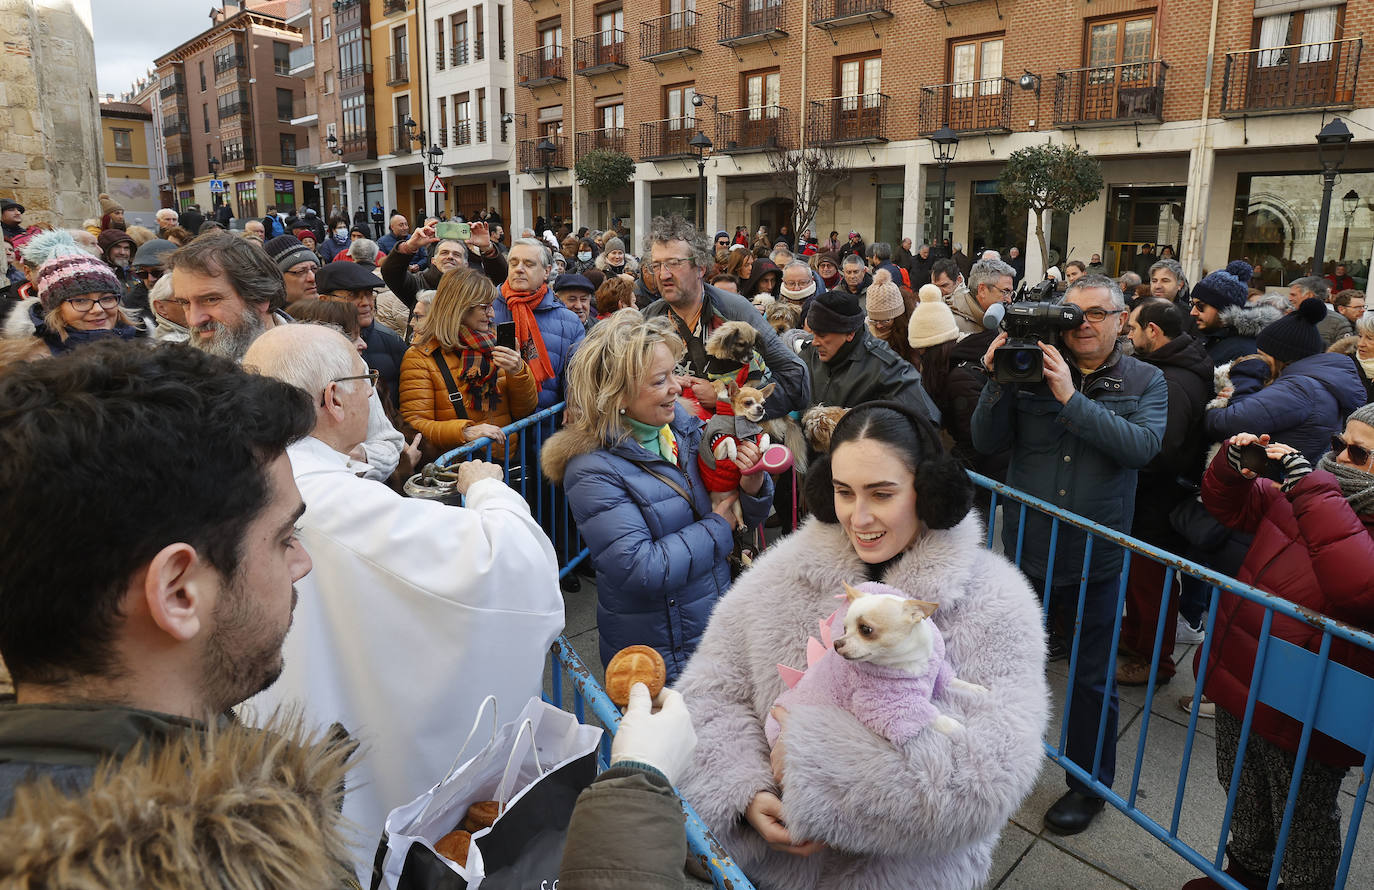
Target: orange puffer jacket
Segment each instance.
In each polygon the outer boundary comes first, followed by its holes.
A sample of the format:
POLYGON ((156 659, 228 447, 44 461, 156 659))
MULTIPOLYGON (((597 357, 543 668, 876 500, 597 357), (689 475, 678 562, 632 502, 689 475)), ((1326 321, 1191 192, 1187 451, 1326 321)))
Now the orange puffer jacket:
MULTIPOLYGON (((463 398, 468 419, 460 419, 450 401, 444 380, 432 356, 441 346, 433 339, 408 349, 401 364, 399 388, 400 411, 404 419, 432 445, 445 451, 467 444, 464 431, 472 424, 491 424, 501 428, 535 412, 538 404, 538 388, 529 365, 525 363, 515 376, 499 370, 498 385, 500 401, 483 409, 474 409, 469 382, 462 376, 461 359, 456 353, 444 349, 443 357, 463 398)), ((495 442, 492 447, 492 459, 501 460, 507 450, 495 442)), ((514 454, 515 442, 511 436, 507 446, 514 454)))

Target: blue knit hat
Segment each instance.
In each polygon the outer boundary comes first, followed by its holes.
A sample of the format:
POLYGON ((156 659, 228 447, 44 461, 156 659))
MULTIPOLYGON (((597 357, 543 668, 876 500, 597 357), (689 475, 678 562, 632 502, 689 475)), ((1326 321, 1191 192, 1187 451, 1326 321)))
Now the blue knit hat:
POLYGON ((1323 301, 1315 297, 1307 297, 1296 310, 1264 327, 1256 337, 1256 347, 1284 364, 1325 352, 1326 345, 1316 326, 1326 317, 1327 307, 1323 301))
POLYGON ((1191 298, 1221 310, 1233 307, 1245 307, 1248 299, 1248 288, 1236 275, 1228 271, 1218 271, 1207 275, 1193 287, 1190 294, 1191 298))
POLYGON ((1254 268, 1250 263, 1244 260, 1232 260, 1226 267, 1225 271, 1236 277, 1243 284, 1248 285, 1253 276, 1254 268))

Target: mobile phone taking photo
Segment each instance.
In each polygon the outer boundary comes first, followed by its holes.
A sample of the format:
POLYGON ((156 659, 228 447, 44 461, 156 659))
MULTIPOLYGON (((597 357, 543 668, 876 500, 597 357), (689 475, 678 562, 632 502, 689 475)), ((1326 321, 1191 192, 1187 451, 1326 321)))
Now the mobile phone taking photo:
POLYGON ((497 340, 496 345, 518 351, 517 347, 516 338, 515 324, 513 321, 497 324, 497 340))

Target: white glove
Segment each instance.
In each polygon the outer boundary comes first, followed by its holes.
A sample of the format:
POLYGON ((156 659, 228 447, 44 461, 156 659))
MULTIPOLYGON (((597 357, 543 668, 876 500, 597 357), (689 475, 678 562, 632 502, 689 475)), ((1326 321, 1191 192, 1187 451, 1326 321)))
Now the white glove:
POLYGON ((660 771, 673 785, 690 762, 697 741, 690 714, 680 693, 666 688, 661 691, 656 701, 650 698, 647 686, 638 682, 631 687, 629 703, 613 742, 610 766, 641 764, 660 771), (659 710, 653 713, 651 705, 657 705, 659 710))

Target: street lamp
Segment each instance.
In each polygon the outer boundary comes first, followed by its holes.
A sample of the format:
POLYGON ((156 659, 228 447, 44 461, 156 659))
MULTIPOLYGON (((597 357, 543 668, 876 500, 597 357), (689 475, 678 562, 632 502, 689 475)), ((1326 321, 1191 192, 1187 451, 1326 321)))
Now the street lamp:
POLYGON ((1345 259, 1348 240, 1349 229, 1353 221, 1353 217, 1359 206, 1359 194, 1353 189, 1349 189, 1342 199, 1342 203, 1346 218, 1338 260, 1342 261, 1345 259))
POLYGON ((1320 215, 1313 255, 1311 275, 1320 276, 1324 274, 1324 256, 1332 193, 1337 172, 1343 163, 1354 136, 1341 119, 1334 118, 1316 135, 1318 158, 1322 167, 1323 187, 1320 215))
POLYGON ((947 170, 956 155, 959 138, 951 128, 945 125, 934 132, 930 138, 934 148, 934 158, 940 169, 940 199, 937 211, 938 221, 938 235, 937 248, 943 250, 945 235, 944 225, 947 181, 947 170))
MULTIPOLYGON (((208 158, 207 164, 209 171, 209 176, 212 181, 217 178, 217 172, 220 163, 218 157, 212 156, 208 158)), ((211 201, 212 207, 217 207, 221 201, 220 193, 212 191, 212 199, 211 201)))
MULTIPOLYGON (((436 145, 432 145, 428 150, 428 154, 430 162, 430 169, 437 182, 440 171, 440 162, 444 151, 436 145)), ((446 197, 446 192, 436 192, 434 193, 435 205, 435 215, 438 216, 440 212, 446 197)))
POLYGON ((701 130, 689 140, 689 144, 696 154, 698 170, 698 184, 696 225, 699 232, 703 229, 705 222, 705 212, 706 194, 704 173, 705 161, 705 153, 713 147, 712 141, 701 130))
POLYGON ((326 140, 327 146, 329 151, 336 156, 340 156, 343 154, 343 150, 339 147, 337 137, 332 133, 328 135, 326 140))
POLYGON ((551 231, 553 227, 553 218, 551 206, 550 173, 551 174, 553 158, 559 149, 546 135, 536 146, 536 151, 542 155, 543 159, 542 170, 544 174, 544 215, 547 226, 551 231))

